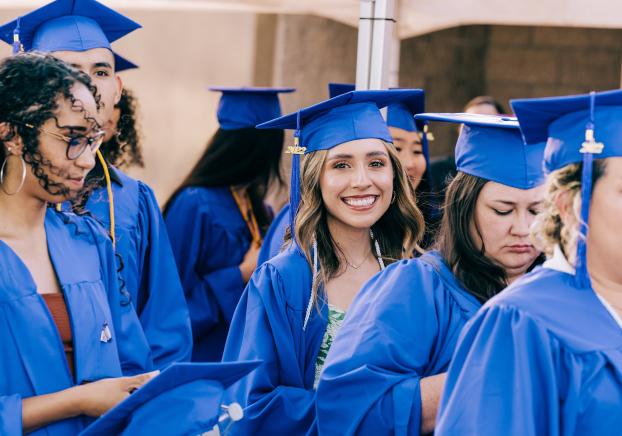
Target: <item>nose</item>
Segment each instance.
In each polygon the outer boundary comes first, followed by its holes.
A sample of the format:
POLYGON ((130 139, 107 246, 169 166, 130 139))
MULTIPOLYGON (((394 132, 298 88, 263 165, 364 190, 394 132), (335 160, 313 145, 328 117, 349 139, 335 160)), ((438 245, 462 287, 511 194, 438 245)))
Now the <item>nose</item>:
POLYGON ((402 153, 399 158, 401 162, 403 167, 408 174, 413 175, 411 174, 415 168, 415 163, 416 161, 415 156, 410 153, 402 153))
POLYGON ((366 189, 372 185, 370 176, 368 170, 369 172, 367 165, 360 165, 355 168, 355 170, 353 174, 353 178, 351 183, 353 187, 361 189, 366 189))
POLYGON ((534 218, 532 214, 525 210, 524 211, 520 211, 516 214, 512 224, 511 233, 516 236, 523 237, 528 237, 530 233, 530 228, 534 218))
POLYGON ((93 169, 95 165, 95 158, 96 152, 92 151, 91 147, 87 147, 84 151, 78 158, 74 160, 74 165, 84 170, 89 171, 93 169))

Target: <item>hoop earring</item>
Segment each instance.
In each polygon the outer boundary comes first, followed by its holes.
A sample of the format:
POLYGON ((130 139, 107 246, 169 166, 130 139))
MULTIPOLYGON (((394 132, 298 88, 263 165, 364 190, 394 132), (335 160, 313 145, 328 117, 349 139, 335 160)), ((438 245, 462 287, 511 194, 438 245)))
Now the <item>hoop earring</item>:
POLYGON ((17 190, 13 193, 9 193, 4 186, 4 178, 6 165, 10 156, 14 156, 9 154, 5 159, 0 169, 0 189, 7 195, 11 196, 15 195, 20 192, 23 187, 25 181, 26 175, 26 164, 22 156, 20 156, 20 160, 22 164, 22 174, 20 183, 17 190))

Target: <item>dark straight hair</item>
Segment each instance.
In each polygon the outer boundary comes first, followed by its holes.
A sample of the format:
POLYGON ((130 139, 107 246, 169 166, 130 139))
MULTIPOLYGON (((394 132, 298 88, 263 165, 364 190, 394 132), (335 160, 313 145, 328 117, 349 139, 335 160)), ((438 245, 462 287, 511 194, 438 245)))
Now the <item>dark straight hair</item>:
POLYGON ((271 129, 263 130, 252 128, 243 129, 229 130, 219 129, 210 140, 204 153, 186 178, 169 199, 164 208, 164 214, 168 213, 168 207, 179 192, 185 188, 194 186, 207 187, 247 186, 249 197, 259 226, 264 232, 269 225, 271 218, 263 203, 271 181, 277 181, 279 188, 285 186, 280 171, 280 164, 284 135, 284 131, 271 129))
MULTIPOLYGON (((482 178, 464 173, 458 172, 447 188, 444 211, 439 232, 437 238, 436 246, 457 280, 473 295, 481 302, 485 302, 508 286, 506 272, 501 266, 496 264, 485 255, 485 247, 479 248, 471 236, 471 226, 474 220, 474 216, 477 200, 483 187, 488 181, 482 178)), ((542 262, 543 258, 541 254, 530 268, 542 262)))

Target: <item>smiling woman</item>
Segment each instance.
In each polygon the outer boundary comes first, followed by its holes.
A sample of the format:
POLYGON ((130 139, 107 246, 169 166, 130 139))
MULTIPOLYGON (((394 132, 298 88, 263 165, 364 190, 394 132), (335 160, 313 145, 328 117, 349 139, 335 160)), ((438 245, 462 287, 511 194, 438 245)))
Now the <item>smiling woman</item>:
POLYGON ((246 406, 245 418, 235 430, 243 434, 304 434, 315 429, 315 390, 328 352, 349 307, 362 285, 387 265, 413 252, 423 229, 423 218, 416 206, 413 190, 401 165, 379 108, 410 98, 420 92, 416 90, 354 91, 263 124, 259 128, 297 128, 302 147, 289 147, 293 153, 305 153, 301 174, 297 174, 299 156, 294 156, 290 208, 298 213, 292 217, 293 230, 287 249, 261 266, 251 277, 233 318, 223 357, 225 361, 260 359, 266 363, 231 391, 231 395, 246 406))

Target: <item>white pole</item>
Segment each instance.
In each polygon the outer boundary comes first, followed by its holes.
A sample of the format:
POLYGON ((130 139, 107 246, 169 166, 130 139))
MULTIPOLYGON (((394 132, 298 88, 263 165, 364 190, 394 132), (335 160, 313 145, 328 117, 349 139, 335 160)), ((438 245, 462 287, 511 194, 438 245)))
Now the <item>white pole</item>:
POLYGON ((393 50, 395 19, 395 0, 360 0, 360 12, 357 59, 356 89, 386 89, 389 84, 389 74, 391 67, 391 55, 393 50))

